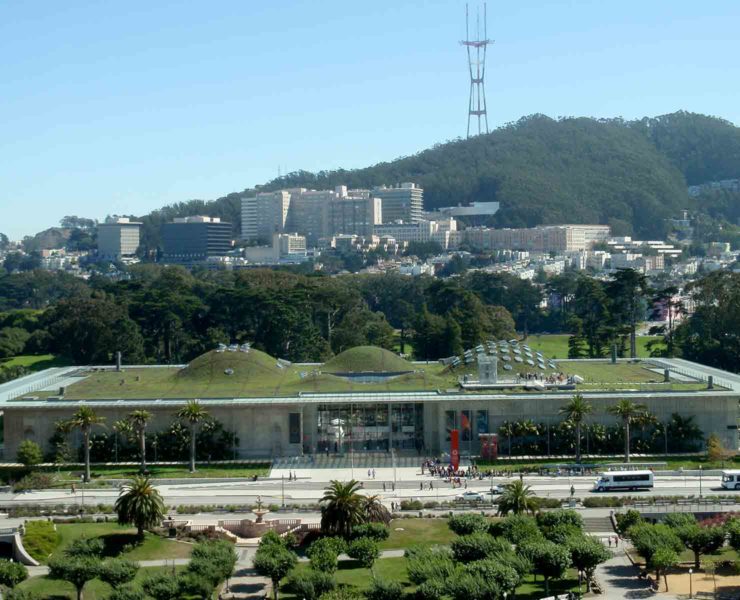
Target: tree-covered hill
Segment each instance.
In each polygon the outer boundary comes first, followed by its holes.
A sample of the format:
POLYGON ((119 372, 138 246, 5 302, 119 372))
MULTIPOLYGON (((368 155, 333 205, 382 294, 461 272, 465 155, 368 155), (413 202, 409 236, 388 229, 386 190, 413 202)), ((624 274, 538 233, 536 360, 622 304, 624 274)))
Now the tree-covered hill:
MULTIPOLYGON (((685 207, 700 208, 688 198, 686 185, 719 179, 740 177, 740 129, 725 120, 684 112, 676 113, 629 122, 620 119, 562 118, 557 120, 541 115, 529 116, 486 135, 443 143, 414 155, 360 169, 293 173, 256 187, 264 191, 288 187, 327 188, 342 184, 360 188, 411 180, 424 187, 426 209, 481 201, 500 201, 501 208, 492 225, 518 227, 552 223, 606 223, 612 225, 615 233, 654 237, 664 234, 665 220, 685 207)), ((193 201, 163 208, 144 218, 150 245, 155 246, 159 223, 175 216, 200 213, 230 218, 238 231, 238 204, 241 196, 257 191, 251 188, 208 203, 193 201)))
POLYGON ((630 126, 639 131, 651 140, 661 154, 666 156, 683 174, 688 185, 697 185, 708 182, 740 177, 740 129, 724 119, 699 114, 680 111, 675 113, 644 119, 630 123, 630 126))

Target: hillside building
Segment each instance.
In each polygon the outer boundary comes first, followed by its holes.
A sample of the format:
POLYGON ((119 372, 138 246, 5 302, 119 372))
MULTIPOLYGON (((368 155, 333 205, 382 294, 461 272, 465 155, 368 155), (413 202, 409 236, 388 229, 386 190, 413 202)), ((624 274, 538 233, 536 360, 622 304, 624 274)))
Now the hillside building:
POLYGON ((181 218, 175 218, 172 223, 167 223, 162 226, 162 241, 163 251, 162 262, 172 264, 192 265, 206 262, 214 257, 223 256, 232 250, 232 227, 230 223, 222 222, 219 218, 203 216, 192 216, 181 218))
POLYGON ((413 183, 407 182, 395 187, 382 186, 372 188, 373 197, 382 199, 382 216, 384 224, 400 222, 411 223, 417 223, 423 219, 423 189, 413 183))
POLYGON ((98 254, 102 259, 117 261, 135 256, 140 244, 140 230, 143 224, 124 217, 112 217, 97 225, 98 235, 98 254))

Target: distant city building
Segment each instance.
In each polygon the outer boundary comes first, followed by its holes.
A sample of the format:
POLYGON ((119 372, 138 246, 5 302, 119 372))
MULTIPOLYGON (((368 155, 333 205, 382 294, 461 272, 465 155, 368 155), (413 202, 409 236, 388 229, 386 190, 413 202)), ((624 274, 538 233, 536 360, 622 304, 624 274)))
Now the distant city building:
POLYGON ((393 238, 398 242, 436 242, 440 244, 443 249, 447 249, 451 246, 450 241, 451 235, 457 231, 457 223, 455 219, 451 218, 450 219, 438 221, 428 221, 422 220, 415 223, 400 223, 384 224, 375 226, 375 234, 380 237, 386 237, 393 238))
POLYGON ((372 188, 373 197, 382 199, 382 213, 383 223, 394 223, 400 221, 407 223, 417 223, 423 219, 423 189, 413 183, 405 182, 396 187, 381 186, 372 188))
POLYGON ((306 237, 293 233, 275 233, 272 238, 272 246, 262 246, 248 247, 244 249, 244 257, 249 263, 268 264, 278 264, 282 262, 300 262, 306 259, 307 253, 306 237))
POLYGON ((140 242, 140 229, 142 226, 142 222, 135 222, 123 217, 113 217, 108 219, 103 223, 98 224, 98 253, 100 257, 109 260, 120 260, 127 257, 131 257, 135 255, 138 249, 140 242))
POLYGON ((471 246, 478 249, 485 250, 511 249, 539 252, 548 252, 563 253, 573 251, 589 249, 598 243, 606 242, 610 235, 610 227, 605 225, 589 225, 569 224, 561 225, 542 226, 526 229, 497 229, 477 227, 469 228, 463 231, 463 240, 471 246))
POLYGON ((438 209, 438 212, 454 217, 489 217, 495 215, 498 211, 501 205, 497 202, 473 202, 472 204, 467 206, 445 207, 438 209))
POLYGON ((291 195, 288 191, 282 191, 258 193, 253 197, 242 199, 241 208, 242 238, 249 240, 261 239, 270 240, 274 233, 282 233, 285 229, 290 205, 291 195))
POLYGON ((193 216, 182 218, 175 218, 172 223, 167 223, 162 226, 162 239, 163 253, 162 262, 176 264, 191 265, 205 262, 214 257, 223 256, 232 250, 232 228, 230 223, 222 222, 219 218, 202 216, 193 216))
POLYGON ((382 223, 382 200, 372 197, 369 190, 348 190, 346 186, 338 186, 333 190, 308 190, 304 188, 287 189, 278 192, 260 193, 254 197, 242 199, 242 237, 247 240, 271 239, 272 234, 290 231, 306 236, 308 244, 315 246, 320 239, 339 234, 371 235, 374 225, 382 223))

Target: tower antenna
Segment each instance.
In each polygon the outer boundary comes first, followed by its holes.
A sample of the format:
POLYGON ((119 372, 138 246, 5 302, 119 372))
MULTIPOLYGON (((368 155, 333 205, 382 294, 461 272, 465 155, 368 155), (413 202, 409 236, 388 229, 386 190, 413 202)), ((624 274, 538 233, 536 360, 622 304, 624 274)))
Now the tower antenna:
POLYGON ((468 112, 467 137, 471 137, 471 122, 473 118, 477 118, 478 134, 489 132, 486 104, 485 89, 485 66, 487 46, 494 41, 487 39, 487 6, 484 2, 483 35, 481 40, 480 23, 480 9, 476 10, 476 40, 470 40, 469 23, 469 11, 468 4, 466 4, 466 40, 459 42, 466 47, 468 60, 470 80, 470 86, 468 112))

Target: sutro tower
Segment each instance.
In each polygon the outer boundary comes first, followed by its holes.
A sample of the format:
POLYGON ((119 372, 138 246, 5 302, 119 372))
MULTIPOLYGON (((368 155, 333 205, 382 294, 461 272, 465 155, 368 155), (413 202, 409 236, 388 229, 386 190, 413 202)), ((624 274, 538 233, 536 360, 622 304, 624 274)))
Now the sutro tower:
POLYGON ((487 46, 494 41, 487 39, 487 24, 486 5, 484 2, 483 35, 481 40, 480 23, 480 10, 478 9, 476 15, 476 40, 470 40, 468 7, 466 3, 466 39, 460 42, 467 50, 470 79, 469 107, 468 114, 467 137, 471 136, 471 119, 477 116, 478 134, 489 132, 487 117, 485 90, 485 63, 487 46))

